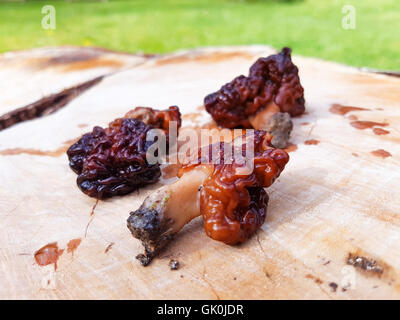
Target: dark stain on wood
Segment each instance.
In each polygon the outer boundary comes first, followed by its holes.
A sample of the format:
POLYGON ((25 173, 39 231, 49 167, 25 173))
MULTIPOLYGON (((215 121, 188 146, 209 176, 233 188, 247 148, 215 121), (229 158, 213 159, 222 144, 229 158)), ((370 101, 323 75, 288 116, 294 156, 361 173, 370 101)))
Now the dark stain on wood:
POLYGON ((315 145, 319 144, 320 141, 315 139, 309 139, 311 140, 306 140, 304 143, 304 144, 309 145, 315 145))
POLYGON ((104 252, 105 253, 107 253, 111 250, 115 243, 113 242, 111 242, 106 248, 104 252))
POLYGON ((8 149, 0 150, 0 155, 7 156, 19 155, 24 154, 39 156, 59 157, 65 153, 72 144, 76 142, 79 138, 75 139, 73 139, 65 141, 62 146, 55 150, 42 150, 31 148, 12 148, 8 149))
POLYGON ((311 274, 308 274, 304 277, 308 279, 315 280, 313 281, 317 284, 322 284, 323 282, 322 280, 317 277, 316 277, 311 274))
POLYGON ((99 200, 100 199, 96 199, 96 202, 94 204, 90 213, 90 217, 85 229, 85 233, 84 236, 86 239, 87 235, 88 229, 94 217, 96 207, 97 207, 99 200))
POLYGON ((388 126, 388 123, 382 123, 370 121, 352 121, 350 124, 355 128, 361 130, 368 129, 366 128, 371 128, 377 126, 382 126, 380 127, 388 126))
POLYGON ((331 289, 332 292, 336 292, 338 287, 338 285, 334 282, 330 282, 329 285, 331 289))
POLYGON ((379 149, 377 150, 371 151, 371 154, 377 157, 384 158, 391 157, 392 155, 391 153, 383 149, 379 149))
POLYGON ((344 115, 352 111, 369 111, 370 109, 358 107, 350 106, 345 106, 338 104, 333 104, 330 108, 329 110, 330 112, 335 114, 344 115))
POLYGON ((81 243, 81 238, 76 238, 78 239, 73 239, 68 242, 67 247, 67 253, 71 253, 73 257, 74 254, 74 251, 78 248, 81 243))
POLYGON ((55 243, 50 243, 41 248, 33 254, 36 262, 39 266, 46 266, 50 264, 54 264, 54 269, 57 270, 57 262, 59 258, 63 253, 65 249, 59 249, 56 241, 55 243))
POLYGON ((390 131, 382 129, 383 128, 373 128, 373 131, 375 135, 385 135, 390 133, 390 131))
POLYGON ((81 51, 76 51, 66 52, 61 55, 56 56, 46 59, 42 61, 38 64, 40 68, 51 67, 62 65, 70 64, 87 61, 90 60, 97 58, 104 53, 101 52, 92 50, 91 51, 83 50, 79 50, 81 51))

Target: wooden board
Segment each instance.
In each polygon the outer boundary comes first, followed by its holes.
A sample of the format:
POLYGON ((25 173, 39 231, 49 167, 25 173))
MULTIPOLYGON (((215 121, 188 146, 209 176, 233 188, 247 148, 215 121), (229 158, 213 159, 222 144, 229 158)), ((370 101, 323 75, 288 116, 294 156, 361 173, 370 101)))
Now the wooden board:
POLYGON ((34 102, 46 96, 57 93, 63 90, 77 85, 101 76, 110 74, 119 70, 135 66, 147 60, 148 57, 141 55, 134 55, 115 52, 99 48, 83 47, 51 47, 24 51, 9 52, 0 55, 0 89, 2 93, 0 97, 0 115, 1 115, 34 102))
POLYGON ((192 221, 159 258, 144 269, 133 257, 143 249, 126 228, 126 218, 158 184, 127 196, 98 202, 82 194, 75 185, 76 175, 69 169, 65 149, 75 139, 95 125, 104 125, 138 105, 157 107, 179 106, 184 115, 184 125, 210 122, 210 117, 201 107, 204 96, 239 74, 245 73, 257 57, 271 54, 275 50, 262 46, 249 47, 211 48, 177 53, 149 60, 138 66, 115 73, 89 89, 56 113, 0 131, 0 220, 0 298, 56 299, 277 299, 337 299, 400 298, 400 79, 361 72, 353 68, 315 59, 293 56, 299 68, 306 97, 306 114, 294 120, 293 142, 297 146, 286 169, 276 183, 269 189, 270 203, 266 221, 261 230, 243 246, 231 247, 212 240, 204 234, 201 217, 192 221), (35 262, 34 253, 43 246, 55 242, 63 252, 55 265, 40 266, 35 262), (376 135, 371 128, 360 131, 350 124, 357 120, 385 123, 386 135, 376 135), (340 115, 329 111, 333 103, 369 109, 340 115), (176 271, 169 271, 168 263, 171 258, 178 259, 183 267, 176 271), (384 159, 370 152, 384 149, 392 155, 384 159), (306 144, 305 140, 318 140, 319 144, 306 144))

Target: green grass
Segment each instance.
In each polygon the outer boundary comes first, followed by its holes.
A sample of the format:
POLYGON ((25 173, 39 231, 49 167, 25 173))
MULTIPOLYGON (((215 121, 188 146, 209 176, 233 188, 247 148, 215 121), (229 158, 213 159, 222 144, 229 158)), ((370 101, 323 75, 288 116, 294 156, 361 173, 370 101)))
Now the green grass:
POLYGON ((103 3, 85 2, 70 3, 49 0, 20 3, 0 3, 0 52, 44 46, 69 45, 99 46, 111 49, 132 52, 159 53, 171 52, 178 49, 202 46, 254 44, 268 44, 275 47, 290 46, 298 54, 313 56, 357 66, 364 66, 382 69, 400 70, 400 0, 306 0, 302 1, 256 0, 251 1, 229 0, 169 0, 111 1, 103 3), (46 4, 53 4, 57 12, 57 28, 53 31, 41 29, 41 7, 46 4), (345 30, 341 27, 342 7, 345 3, 356 7, 356 30, 345 30))

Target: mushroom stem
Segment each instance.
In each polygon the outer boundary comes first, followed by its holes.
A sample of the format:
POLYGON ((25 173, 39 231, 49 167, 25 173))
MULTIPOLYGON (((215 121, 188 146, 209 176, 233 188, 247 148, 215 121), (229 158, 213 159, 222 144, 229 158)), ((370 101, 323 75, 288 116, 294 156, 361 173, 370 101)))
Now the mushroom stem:
POLYGON ((174 236, 178 232, 189 222, 200 215, 200 203, 199 190, 204 181, 212 172, 213 168, 209 165, 199 165, 192 170, 184 174, 179 180, 172 184, 163 187, 147 197, 139 209, 130 213, 127 223, 128 227, 135 238, 140 239, 145 249, 145 254, 140 254, 136 257, 144 266, 149 264, 153 258, 174 236))
POLYGON ((272 145, 277 148, 285 148, 288 146, 288 142, 293 126, 289 113, 282 113, 277 105, 272 101, 268 106, 254 115, 249 117, 249 121, 254 129, 260 130, 264 130, 268 132, 273 136, 271 142, 272 145))
POLYGON ((250 116, 249 117, 249 121, 253 128, 259 130, 266 130, 272 116, 275 114, 280 112, 280 108, 273 102, 270 102, 267 106, 255 114, 250 116))

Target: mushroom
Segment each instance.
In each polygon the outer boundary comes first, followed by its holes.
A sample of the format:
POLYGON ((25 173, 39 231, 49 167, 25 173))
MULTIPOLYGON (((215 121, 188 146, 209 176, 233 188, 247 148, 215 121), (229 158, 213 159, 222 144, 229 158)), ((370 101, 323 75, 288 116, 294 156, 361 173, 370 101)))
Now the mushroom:
POLYGON ((293 127, 289 116, 298 116, 305 111, 304 89, 301 85, 298 73, 298 69, 291 60, 291 49, 284 47, 280 53, 264 58, 260 58, 251 66, 248 77, 241 75, 223 86, 217 91, 205 97, 204 102, 206 110, 210 113, 219 126, 227 128, 252 128, 260 130, 267 130, 271 126, 275 129, 269 132, 275 136, 280 135, 271 142, 276 147, 286 147, 288 138, 293 127), (280 115, 273 116, 277 113, 284 113, 280 115), (279 124, 282 128, 275 128, 279 124))
POLYGON ((170 240, 188 223, 193 219, 202 215, 206 234, 213 239, 232 245, 246 241, 264 223, 268 201, 268 196, 264 189, 270 186, 281 173, 289 159, 288 155, 285 151, 270 147, 270 135, 262 130, 254 132, 237 138, 231 143, 218 143, 199 149, 199 156, 197 160, 183 166, 179 172, 180 179, 173 184, 162 187, 146 198, 138 210, 131 212, 127 221, 127 225, 133 236, 141 241, 145 249, 144 254, 139 254, 136 258, 144 265, 148 265, 151 261, 170 240), (249 163, 240 160, 240 155, 245 157, 249 146, 253 146, 253 154, 250 159, 252 168, 247 167, 249 163), (209 157, 215 149, 218 156, 213 160, 209 157))
POLYGON ((67 150, 70 168, 78 174, 77 183, 82 192, 91 197, 102 199, 114 196, 119 196, 127 194, 139 188, 157 182, 161 174, 159 163, 151 163, 147 161, 146 153, 154 141, 146 141, 147 133, 152 129, 159 129, 165 133, 167 142, 170 136, 169 127, 171 121, 175 121, 175 126, 179 129, 181 122, 181 117, 178 107, 173 106, 161 111, 145 107, 138 107, 127 113, 125 117, 116 119, 110 123, 108 127, 104 128, 97 126, 90 132, 85 134, 67 150))

